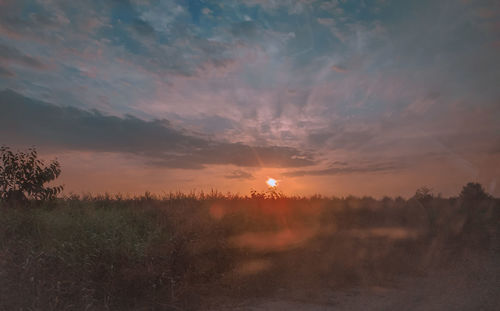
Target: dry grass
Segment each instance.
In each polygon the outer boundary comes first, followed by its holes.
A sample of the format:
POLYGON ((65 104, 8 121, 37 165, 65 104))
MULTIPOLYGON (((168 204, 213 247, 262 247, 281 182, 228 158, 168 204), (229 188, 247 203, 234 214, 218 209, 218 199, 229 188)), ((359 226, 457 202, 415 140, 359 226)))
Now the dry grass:
POLYGON ((460 257, 466 250, 479 252, 488 249, 491 235, 498 229, 500 217, 499 200, 491 199, 474 202, 437 198, 422 203, 417 200, 356 198, 290 197, 256 194, 250 197, 213 194, 170 194, 160 198, 148 194, 134 198, 102 196, 73 196, 44 204, 0 208, 0 310, 166 310, 206 308, 220 297, 243 298, 276 295, 284 289, 312 298, 322 288, 336 289, 355 286, 388 284, 400 276, 429 273, 441 264, 460 257))

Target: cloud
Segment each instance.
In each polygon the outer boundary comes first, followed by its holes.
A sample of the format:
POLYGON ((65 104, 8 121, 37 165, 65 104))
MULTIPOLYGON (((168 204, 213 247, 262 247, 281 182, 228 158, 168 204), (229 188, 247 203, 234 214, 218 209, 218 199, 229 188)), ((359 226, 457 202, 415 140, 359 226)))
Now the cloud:
POLYGON ((376 135, 373 130, 350 130, 344 127, 336 126, 335 128, 323 131, 313 132, 308 135, 308 142, 314 146, 327 146, 331 150, 337 150, 342 149, 355 150, 361 148, 370 142, 376 135))
POLYGON ((231 174, 225 175, 225 178, 230 179, 242 179, 240 180, 252 179, 254 176, 250 173, 246 171, 240 170, 235 170, 230 173, 231 174))
POLYGON ((148 23, 142 20, 138 19, 136 19, 133 24, 133 26, 134 30, 138 32, 139 34, 144 35, 146 36, 151 35, 155 32, 154 28, 148 23))
POLYGON ((340 65, 334 65, 330 68, 335 71, 341 73, 345 73, 349 71, 344 67, 345 66, 340 65))
POLYGON ((230 164, 243 167, 300 167, 314 164, 311 156, 294 148, 277 146, 251 146, 239 143, 232 143, 217 141, 179 129, 173 128, 167 120, 146 121, 130 116, 120 117, 104 115, 98 111, 87 111, 71 107, 61 107, 30 99, 9 90, 0 93, 0 138, 3 143, 11 144, 40 145, 57 149, 124 153, 143 157, 148 164, 165 167, 198 169, 211 164, 230 164))
POLYGON ((285 173, 282 175, 290 177, 313 176, 326 176, 348 174, 361 173, 365 173, 386 172, 398 170, 404 168, 403 163, 391 162, 383 162, 381 163, 377 163, 367 164, 356 166, 349 165, 348 166, 341 164, 341 167, 331 167, 324 169, 302 170, 296 170, 285 173))
POLYGON ((14 63, 33 68, 38 69, 43 69, 46 67, 43 63, 36 59, 30 56, 24 54, 16 48, 0 44, 0 60, 9 63, 14 63))
POLYGON ((10 71, 6 68, 0 66, 0 76, 9 77, 13 77, 16 75, 10 71))
POLYGON ((327 26, 331 26, 335 24, 335 20, 332 18, 317 18, 317 22, 322 25, 327 26))
POLYGON ((231 28, 231 32, 234 36, 239 37, 245 37, 251 39, 258 35, 258 30, 255 22, 251 21, 245 21, 233 24, 231 28))
POLYGON ((35 3, 28 1, 8 1, 0 1, 0 33, 13 38, 25 37, 38 38, 43 37, 47 38, 43 32, 47 28, 55 29, 69 24, 69 20, 59 8, 53 5, 52 1, 45 1, 43 6, 41 3, 35 3))

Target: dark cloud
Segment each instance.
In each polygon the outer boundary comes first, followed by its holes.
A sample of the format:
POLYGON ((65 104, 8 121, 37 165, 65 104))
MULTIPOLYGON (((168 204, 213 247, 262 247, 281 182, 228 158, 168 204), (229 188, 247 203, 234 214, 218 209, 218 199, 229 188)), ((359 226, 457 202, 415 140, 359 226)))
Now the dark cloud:
POLYGON ((330 167, 337 166, 335 165, 342 166, 346 166, 350 163, 343 161, 333 161, 330 165, 330 167))
POLYGON ((283 175, 290 177, 311 176, 323 176, 336 175, 358 173, 368 173, 377 172, 392 171, 397 170, 403 168, 403 163, 389 162, 382 163, 376 163, 364 164, 356 166, 351 165, 347 166, 343 165, 340 167, 332 167, 324 169, 308 170, 298 170, 284 173, 283 175))
POLYGON ((71 107, 61 107, 30 99, 9 90, 0 93, 0 138, 3 143, 11 144, 38 145, 69 150, 87 150, 91 151, 128 153, 145 157, 148 164, 176 168, 200 168, 208 164, 230 164, 245 167, 300 167, 314 164, 313 159, 309 155, 290 147, 270 146, 251 146, 239 143, 230 143, 211 140, 173 127, 165 120, 146 121, 130 116, 120 117, 104 115, 98 111, 87 111, 71 107))
POLYGON ((252 179, 253 177, 254 176, 250 173, 246 171, 240 170, 234 170, 229 174, 225 176, 225 178, 232 179, 241 179, 243 180, 248 179, 252 179))
POLYGON ((26 55, 17 49, 15 48, 0 44, 0 60, 7 62, 12 62, 29 67, 39 69, 44 69, 45 65, 38 60, 30 56, 26 55))
POLYGON ((255 23, 251 21, 246 21, 242 22, 233 24, 231 28, 231 32, 234 36, 239 37, 244 37, 249 39, 254 38, 257 34, 257 27, 255 23))
POLYGON ((6 68, 0 66, 0 76, 7 77, 12 77, 16 75, 10 71, 6 68))
POLYGON ((144 35, 148 36, 154 34, 154 28, 148 23, 142 20, 138 19, 136 19, 133 23, 133 27, 136 32, 142 35, 144 35))

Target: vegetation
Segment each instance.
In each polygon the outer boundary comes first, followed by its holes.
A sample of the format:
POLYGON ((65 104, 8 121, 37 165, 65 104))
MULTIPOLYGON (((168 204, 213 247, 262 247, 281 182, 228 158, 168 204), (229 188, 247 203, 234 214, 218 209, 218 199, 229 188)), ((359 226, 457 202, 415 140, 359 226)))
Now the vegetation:
POLYGON ((463 188, 460 194, 460 198, 463 200, 468 202, 473 201, 479 201, 484 200, 490 198, 490 195, 486 193, 484 189, 481 184, 477 183, 469 182, 463 188))
POLYGON ((459 198, 446 199, 434 196, 430 190, 417 191, 416 196, 410 200, 386 198, 378 201, 368 197, 361 198, 287 197, 278 193, 263 193, 252 192, 251 196, 223 195, 216 192, 184 195, 180 193, 157 197, 148 193, 140 197, 73 195, 40 203, 38 208, 22 208, 27 203, 17 202, 17 208, 0 207, 0 310, 120 310, 129 309, 150 310, 205 309, 218 304, 218 297, 251 297, 280 294, 283 290, 314 298, 318 288, 343 288, 362 285, 377 286, 390 283, 400 276, 430 274, 436 267, 457 259, 472 249, 479 253, 488 249, 499 228, 500 200, 477 194, 477 186, 466 185, 459 198), (468 189, 476 189, 472 200, 468 189))
POLYGON ((61 174, 60 163, 56 160, 47 165, 42 160, 38 159, 38 155, 35 148, 31 148, 26 152, 20 151, 14 152, 8 147, 4 146, 0 146, 0 200, 11 202, 22 201, 26 202, 27 199, 40 200, 49 200, 53 199, 63 190, 63 186, 56 186, 50 187, 45 185, 54 180, 61 174))

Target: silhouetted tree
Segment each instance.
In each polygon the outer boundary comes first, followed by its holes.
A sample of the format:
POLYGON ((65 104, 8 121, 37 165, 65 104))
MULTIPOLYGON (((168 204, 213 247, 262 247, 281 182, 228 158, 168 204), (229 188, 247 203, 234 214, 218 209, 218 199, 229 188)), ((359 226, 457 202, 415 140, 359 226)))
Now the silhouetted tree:
POLYGON ((468 182, 463 188, 459 196, 461 200, 468 201, 477 201, 486 199, 490 198, 490 195, 486 193, 483 187, 480 183, 468 182))
POLYGON ((487 224, 491 210, 490 211, 491 201, 487 200, 492 197, 488 194, 487 194, 480 183, 469 182, 463 187, 459 197, 463 211, 466 217, 463 227, 462 232, 467 239, 477 246, 484 245, 490 241, 490 235, 487 224))
POLYGON ((49 187, 44 185, 54 180, 61 174, 60 163, 56 159, 47 165, 43 161, 39 159, 35 148, 29 148, 27 152, 20 151, 16 152, 11 151, 9 147, 1 145, 0 150, 1 163, 0 161, 0 199, 4 201, 17 202, 29 199, 42 200, 53 199, 63 190, 63 186, 59 186, 49 187))
POLYGON ((413 198, 417 200, 422 204, 426 204, 432 200, 433 198, 432 189, 429 188, 425 186, 423 186, 416 190, 416 192, 413 198))
POLYGON ((420 205, 424 208, 427 216, 429 227, 429 234, 432 236, 436 234, 436 212, 431 203, 434 197, 432 191, 432 189, 424 186, 417 190, 413 198, 418 201, 420 205))

